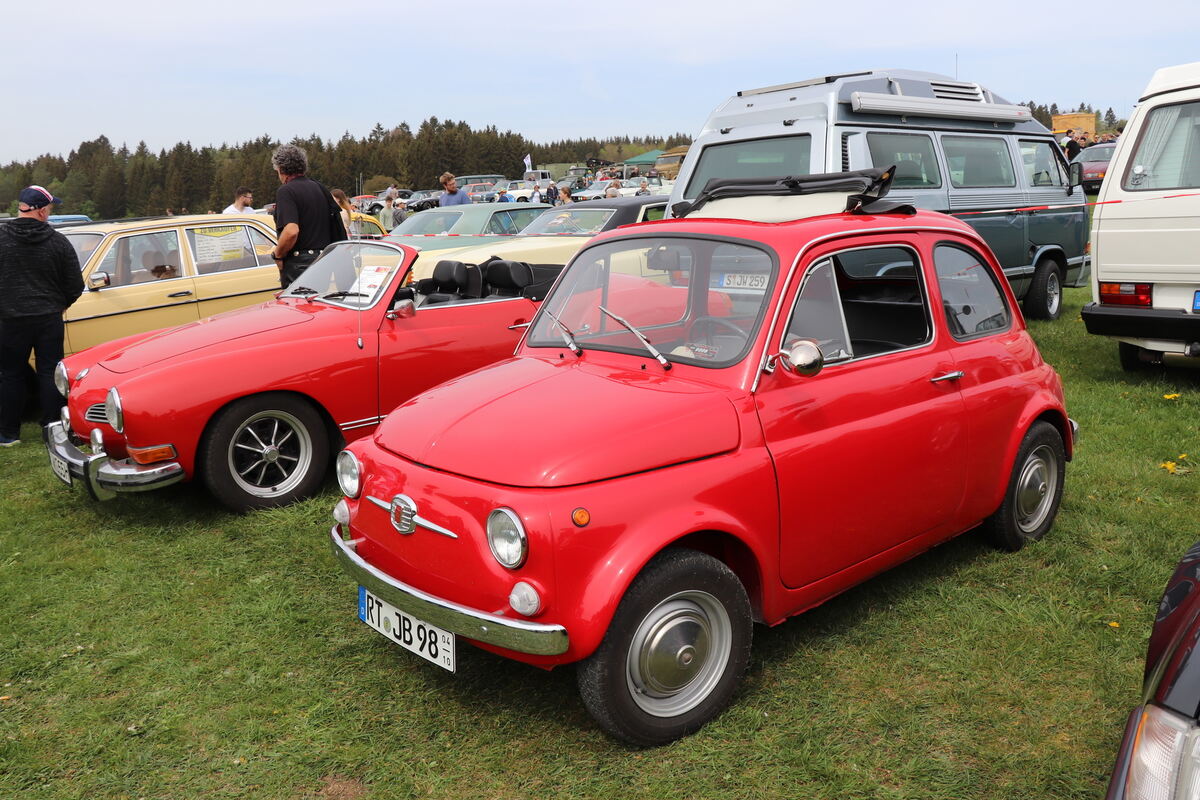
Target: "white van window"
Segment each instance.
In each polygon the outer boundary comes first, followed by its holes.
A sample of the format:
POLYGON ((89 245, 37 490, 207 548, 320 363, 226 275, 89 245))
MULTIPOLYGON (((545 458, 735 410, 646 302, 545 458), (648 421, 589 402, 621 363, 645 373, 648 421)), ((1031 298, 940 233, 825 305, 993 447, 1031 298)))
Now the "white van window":
POLYGON ((756 178, 810 175, 811 135, 805 134, 792 136, 738 141, 707 146, 703 150, 684 194, 687 199, 695 198, 711 178, 756 178))
POLYGON ((956 188, 1015 187, 1015 173, 1006 142, 1001 138, 944 136, 942 140, 952 184, 956 188))
POLYGON ((1131 191, 1200 187, 1200 102, 1158 107, 1150 111, 1140 133, 1135 152, 1123 181, 1123 188, 1131 191))
POLYGON ((1020 141, 1020 147, 1023 165, 1028 185, 1034 187, 1062 187, 1066 183, 1059 162, 1054 153, 1055 145, 1049 142, 1035 141, 1020 141))
POLYGON ((935 188, 941 186, 941 178, 931 138, 927 135, 886 133, 869 133, 867 137, 872 163, 875 167, 886 168, 895 164, 896 169, 892 184, 896 188, 935 188))

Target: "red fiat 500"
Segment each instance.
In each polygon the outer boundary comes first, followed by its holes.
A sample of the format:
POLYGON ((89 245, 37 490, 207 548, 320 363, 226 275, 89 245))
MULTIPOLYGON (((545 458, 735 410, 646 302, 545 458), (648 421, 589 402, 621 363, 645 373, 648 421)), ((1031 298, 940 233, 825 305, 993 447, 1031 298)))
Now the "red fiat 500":
POLYGON ((387 417, 373 437, 352 443, 336 460, 342 491, 330 540, 338 561, 359 585, 358 616, 404 649, 452 671, 461 657, 460 640, 545 668, 578 661, 578 686, 588 709, 607 732, 638 745, 657 745, 694 731, 724 708, 748 663, 754 621, 773 625, 980 523, 999 546, 1014 550, 1046 533, 1056 516, 1075 436, 1057 373, 1041 359, 991 251, 967 225, 945 216, 870 200, 841 194, 817 194, 793 181, 766 192, 730 191, 679 218, 601 234, 576 256, 542 306, 515 357, 443 384, 405 403, 387 417), (612 291, 632 276, 644 282, 645 292, 612 291))
POLYGON ((60 364, 55 380, 68 400, 62 420, 46 427, 50 466, 64 483, 82 482, 93 496, 105 500, 119 493, 140 492, 199 477, 217 499, 234 510, 279 506, 316 492, 338 447, 374 430, 384 415, 402 401, 445 380, 509 356, 559 267, 513 271, 506 263, 488 272, 456 262, 439 262, 433 278, 409 288, 403 285, 416 256, 413 249, 385 242, 346 242, 333 245, 274 301, 158 333, 121 339, 73 355, 60 364))

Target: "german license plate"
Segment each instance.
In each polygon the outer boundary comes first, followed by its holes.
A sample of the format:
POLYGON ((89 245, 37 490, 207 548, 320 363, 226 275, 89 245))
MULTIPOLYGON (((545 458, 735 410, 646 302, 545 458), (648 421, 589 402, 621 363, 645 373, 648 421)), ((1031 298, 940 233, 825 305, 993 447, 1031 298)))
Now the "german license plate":
POLYGON ((455 635, 416 618, 375 596, 364 587, 360 585, 358 615, 361 620, 385 637, 413 653, 451 672, 456 671, 455 635))
POLYGON ((736 272, 734 273, 722 273, 714 276, 714 284, 721 288, 732 288, 758 290, 762 290, 766 288, 768 281, 768 276, 760 273, 750 273, 736 272))
POLYGON ((63 459, 52 452, 48 452, 51 468, 57 477, 69 486, 72 485, 72 476, 70 472, 68 463, 63 459))

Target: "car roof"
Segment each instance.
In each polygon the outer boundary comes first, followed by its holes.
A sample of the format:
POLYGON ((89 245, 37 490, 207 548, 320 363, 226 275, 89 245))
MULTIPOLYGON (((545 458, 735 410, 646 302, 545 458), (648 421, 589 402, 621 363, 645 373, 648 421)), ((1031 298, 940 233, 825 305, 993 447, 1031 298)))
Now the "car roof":
POLYGON ((132 230, 161 228, 200 223, 217 224, 230 224, 237 222, 256 221, 263 224, 265 216, 269 228, 273 218, 268 215, 256 214, 196 214, 140 218, 124 220, 111 220, 61 226, 58 230, 64 234, 79 233, 94 233, 105 234, 132 230))

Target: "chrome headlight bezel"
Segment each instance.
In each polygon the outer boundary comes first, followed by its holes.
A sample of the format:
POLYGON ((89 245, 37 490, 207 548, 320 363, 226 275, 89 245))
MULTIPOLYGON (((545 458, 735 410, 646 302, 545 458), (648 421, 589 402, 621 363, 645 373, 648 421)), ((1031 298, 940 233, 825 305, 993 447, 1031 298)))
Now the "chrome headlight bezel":
POLYGON ((124 420, 122 403, 118 389, 115 387, 111 387, 106 395, 104 408, 107 423, 118 433, 124 433, 124 420))
POLYGON ((357 499, 361 491, 361 465, 356 456, 348 450, 342 450, 337 456, 335 466, 335 472, 339 488, 346 497, 357 499))
POLYGON ((514 570, 524 565, 528 552, 528 538, 518 515, 510 508, 503 507, 492 510, 488 517, 486 526, 489 548, 497 562, 508 569, 514 570))
POLYGON ((59 361, 55 367, 53 376, 54 384, 57 390, 64 398, 68 398, 70 387, 70 383, 67 369, 63 361, 59 361))

